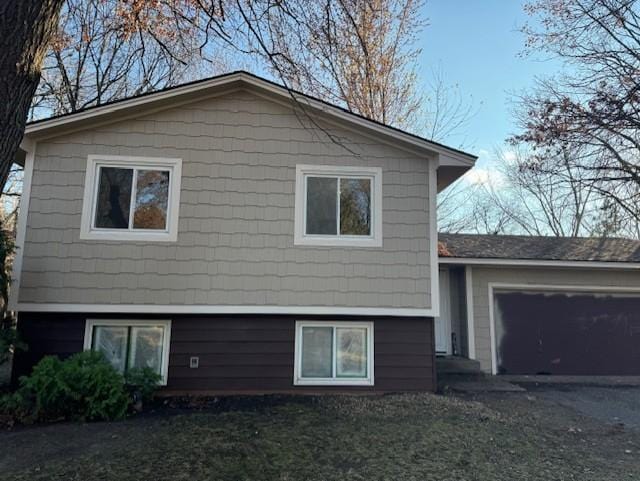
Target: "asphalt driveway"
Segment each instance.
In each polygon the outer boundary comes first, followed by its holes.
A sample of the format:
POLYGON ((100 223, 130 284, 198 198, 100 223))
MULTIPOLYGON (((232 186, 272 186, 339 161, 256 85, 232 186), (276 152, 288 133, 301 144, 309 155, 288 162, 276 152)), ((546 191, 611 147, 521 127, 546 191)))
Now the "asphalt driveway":
POLYGON ((549 403, 572 409, 586 416, 598 421, 631 429, 640 429, 640 387, 602 387, 571 385, 557 385, 529 385, 525 386, 529 394, 549 403))

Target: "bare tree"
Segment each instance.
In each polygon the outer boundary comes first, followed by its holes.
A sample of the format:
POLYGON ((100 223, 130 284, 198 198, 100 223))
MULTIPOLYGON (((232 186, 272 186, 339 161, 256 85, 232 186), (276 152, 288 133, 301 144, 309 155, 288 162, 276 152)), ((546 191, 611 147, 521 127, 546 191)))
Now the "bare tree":
MULTIPOLYGON (((570 168, 586 171, 588 175, 579 177, 583 182, 596 188, 609 199, 608 206, 615 207, 640 220, 640 81, 638 75, 640 68, 640 13, 637 0, 536 0, 529 3, 526 8, 529 14, 539 19, 540 29, 526 28, 529 50, 558 57, 568 67, 563 75, 538 81, 535 91, 521 98, 520 119, 524 131, 513 140, 528 142, 535 151, 530 160, 533 166, 550 158, 565 161, 560 155, 564 150, 576 153, 568 160, 570 168)), ((557 170, 561 172, 564 167, 560 163, 557 170)))
POLYGON ((343 0, 335 3, 336 7, 329 12, 323 2, 302 3, 295 9, 283 10, 274 15, 270 40, 280 54, 271 66, 272 70, 283 77, 293 87, 333 103, 342 105, 348 110, 383 123, 405 128, 414 125, 420 106, 420 98, 416 90, 417 77, 414 68, 420 49, 415 47, 416 36, 425 23, 420 11, 423 2, 419 0, 343 0))
POLYGON ((459 148, 465 148, 466 141, 464 134, 469 121, 475 116, 479 107, 471 96, 464 95, 457 84, 453 84, 447 81, 442 65, 437 65, 432 69, 424 87, 423 92, 420 113, 420 122, 412 129, 430 140, 451 142, 458 138, 457 144, 459 148))
POLYGON ((538 162, 532 164, 527 150, 496 151, 493 169, 486 178, 479 176, 463 178, 462 184, 444 192, 444 207, 441 211, 443 230, 450 232, 468 232, 502 234, 546 235, 567 237, 586 236, 622 236, 638 238, 638 224, 626 212, 615 205, 611 206, 609 197, 602 194, 601 180, 590 178, 590 173, 575 168, 570 160, 580 152, 562 152, 559 158, 548 158, 545 165, 538 162))
MULTIPOLYGON (((171 46, 184 45, 189 51, 195 44, 203 58, 213 61, 209 48, 213 45, 225 46, 245 58, 261 56, 277 78, 289 88, 304 86, 303 91, 315 94, 326 88, 320 97, 330 101, 342 99, 350 110, 374 119, 416 131, 415 121, 421 97, 416 91, 415 60, 420 50, 413 47, 417 30, 423 22, 418 15, 420 0, 299 0, 288 2, 233 0, 106 0, 107 4, 114 5, 117 21, 110 27, 90 32, 80 28, 77 33, 105 39, 108 46, 114 38, 130 44, 137 35, 147 52, 150 47, 149 39, 159 51, 179 62, 180 57, 171 46), (319 82, 305 82, 316 78, 320 73, 319 82)), ((0 183, 4 184, 23 132, 28 107, 39 79, 42 60, 56 29, 59 11, 64 1, 29 0, 22 2, 14 0, 4 4, 0 33, 13 45, 2 58, 6 69, 24 65, 19 74, 30 82, 20 83, 15 76, 3 76, 5 98, 22 100, 12 103, 0 120, 1 156, 0 183), (15 44, 29 48, 16 50, 15 44), (17 40, 14 30, 23 36, 17 40)), ((85 41, 78 50, 62 36, 52 46, 55 69, 70 79, 60 82, 45 79, 42 90, 66 99, 63 106, 55 101, 45 107, 54 112, 80 108, 121 94, 126 90, 119 78, 117 60, 122 60, 127 47, 120 47, 112 65, 107 60, 108 69, 87 76, 88 69, 71 72, 65 70, 70 57, 85 62, 106 53, 88 47, 85 41), (73 78, 89 85, 96 84, 95 88, 79 88, 73 78)), ((151 62, 139 73, 143 89, 171 81, 163 60, 159 63, 151 62)), ((102 15, 98 8, 88 11, 91 20, 102 15)), ((73 26, 76 16, 64 16, 73 26)), ((79 9, 80 19, 88 12, 79 9)), ((136 91, 127 90, 126 96, 136 91)))
POLYGON ((187 36, 166 36, 162 46, 148 32, 140 30, 132 33, 124 26, 119 6, 119 0, 67 0, 62 10, 57 33, 53 39, 44 62, 41 80, 32 105, 31 118, 37 118, 77 111, 92 106, 174 85, 197 77, 202 62, 199 56, 199 44, 187 36))
POLYGON ((295 88, 335 104, 342 105, 348 110, 374 120, 406 130, 433 140, 445 141, 460 133, 474 113, 473 102, 461 95, 458 86, 447 83, 441 66, 434 67, 428 79, 420 82, 416 70, 421 50, 417 45, 418 35, 428 23, 422 12, 425 3, 421 0, 344 0, 335 4, 340 6, 329 12, 321 2, 308 4, 296 11, 279 12, 274 18, 269 34, 269 39, 279 54, 269 66, 272 72, 295 88))
POLYGON ((478 171, 472 170, 456 182, 443 191, 438 197, 438 227, 441 232, 456 233, 501 234, 510 233, 513 224, 510 212, 503 208, 503 198, 499 195, 503 186, 498 186, 494 175, 478 175, 478 171))
POLYGON ((592 234, 602 202, 599 192, 599 181, 587 178, 584 172, 576 171, 571 164, 571 157, 580 153, 563 151, 555 157, 545 159, 547 165, 552 165, 553 169, 547 169, 545 165, 538 163, 531 165, 527 155, 517 148, 508 160, 504 154, 499 154, 499 171, 504 178, 506 185, 498 195, 495 191, 493 196, 496 207, 505 212, 516 229, 531 235, 579 236, 592 234))
MULTIPOLYGON (((223 44, 243 54, 261 53, 278 72, 279 60, 285 56, 274 41, 275 21, 282 15, 291 17, 293 28, 303 31, 311 26, 304 21, 303 13, 317 7, 318 2, 307 0, 287 2, 275 2, 271 0, 221 0, 217 1, 183 0, 116 0, 117 27, 123 40, 128 41, 136 35, 152 39, 156 46, 169 56, 177 57, 171 46, 173 41, 188 45, 195 41, 203 55, 211 43, 223 44)), ((64 0, 8 0, 0 4, 0 34, 3 38, 0 59, 0 92, 4 100, 0 116, 0 186, 4 185, 21 141, 32 100, 39 82, 44 58, 49 46, 61 53, 67 48, 63 37, 60 45, 51 43, 57 31, 59 14, 64 0)), ((344 0, 325 0, 322 4, 320 22, 324 25, 337 15, 349 14, 344 0)), ((103 88, 99 87, 93 95, 85 90, 81 91, 70 81, 64 94, 71 105, 94 101, 103 88)), ((95 53, 88 49, 80 49, 75 55, 85 58, 95 53)), ((98 84, 105 78, 102 74, 95 77, 98 84)), ((54 105, 51 110, 58 111, 61 107, 54 105)), ((118 89, 117 82, 112 85, 113 91, 118 89)), ((353 22, 348 27, 355 29, 357 25, 353 22)), ((75 79, 83 79, 80 73, 75 79)))

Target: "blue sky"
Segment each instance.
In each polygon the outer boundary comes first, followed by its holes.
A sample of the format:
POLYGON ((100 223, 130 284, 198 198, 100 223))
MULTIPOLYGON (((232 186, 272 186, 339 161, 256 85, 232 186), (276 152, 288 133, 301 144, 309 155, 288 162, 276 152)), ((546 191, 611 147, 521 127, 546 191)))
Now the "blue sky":
POLYGON ((458 85, 462 95, 472 97, 477 112, 465 128, 465 138, 444 139, 456 147, 464 139, 464 148, 481 157, 480 166, 490 158, 496 147, 500 147, 508 136, 516 131, 512 114, 511 95, 532 86, 534 77, 552 74, 558 70, 559 64, 554 61, 545 61, 520 55, 523 49, 525 36, 517 30, 531 19, 523 12, 523 2, 516 0, 427 0, 424 13, 429 23, 420 36, 419 45, 423 50, 419 64, 419 73, 422 79, 428 78, 434 67, 439 67, 450 84, 458 85))

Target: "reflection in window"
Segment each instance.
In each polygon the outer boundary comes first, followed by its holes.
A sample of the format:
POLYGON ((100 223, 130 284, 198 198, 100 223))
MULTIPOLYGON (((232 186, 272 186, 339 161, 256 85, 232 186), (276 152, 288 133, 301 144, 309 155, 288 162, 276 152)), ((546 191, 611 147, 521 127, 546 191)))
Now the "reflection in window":
POLYGON ((331 327, 305 327, 302 332, 302 362, 301 371, 303 377, 320 378, 332 377, 332 355, 333 333, 331 327))
POLYGON ((307 182, 307 228, 306 233, 313 235, 337 235, 337 194, 338 190, 336 178, 318 177, 308 177, 307 182))
POLYGON ((129 169, 109 167, 102 167, 100 170, 100 176, 96 211, 95 226, 99 228, 128 228, 131 197, 133 169, 129 169))
POLYGON ((340 178, 340 235, 364 235, 369 236, 371 233, 371 179, 367 178, 340 178))
POLYGON ((367 337, 365 328, 337 328, 336 333, 337 354, 336 377, 347 377, 362 378, 367 376, 367 350, 366 341, 367 337))
POLYGON ((126 367, 126 360, 128 328, 121 326, 95 326, 93 334, 93 344, 92 349, 101 352, 109 360, 116 370, 120 372, 124 372, 126 367))
POLYGON ((325 177, 307 176, 306 181, 306 235, 343 236, 371 236, 371 224, 372 208, 371 204, 372 178, 338 177, 325 177))
POLYGON ((298 324, 296 338, 299 363, 298 383, 318 381, 331 382, 346 384, 353 383, 368 384, 372 383, 372 374, 370 373, 372 328, 372 324, 368 323, 310 323, 305 322, 298 324))
POLYGON ((95 228, 120 229, 165 230, 167 226, 167 218, 170 177, 169 171, 163 170, 145 170, 132 168, 110 167, 102 166, 99 170, 99 184, 95 209, 95 228), (130 215, 133 192, 135 192, 135 204, 133 208, 133 216, 130 215))
POLYGON ((166 334, 164 326, 109 325, 94 325, 91 348, 104 354, 106 358, 119 372, 123 373, 130 369, 137 368, 149 368, 162 375, 164 339, 166 334))
POLYGON ((166 229, 169 186, 169 171, 145 170, 141 170, 137 172, 136 191, 136 203, 134 213, 133 227, 141 229, 166 229))

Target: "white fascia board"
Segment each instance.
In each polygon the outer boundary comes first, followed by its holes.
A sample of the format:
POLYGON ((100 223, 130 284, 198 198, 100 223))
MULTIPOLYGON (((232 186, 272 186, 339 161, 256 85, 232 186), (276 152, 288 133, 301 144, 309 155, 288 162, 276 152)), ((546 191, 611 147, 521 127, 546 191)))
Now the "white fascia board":
POLYGON ((166 305, 132 304, 81 304, 59 303, 17 303, 17 310, 25 312, 66 312, 99 313, 159 314, 212 314, 295 315, 378 316, 401 317, 435 317, 433 309, 405 308, 344 307, 322 306, 277 306, 269 305, 265 306, 249 305, 166 305))

